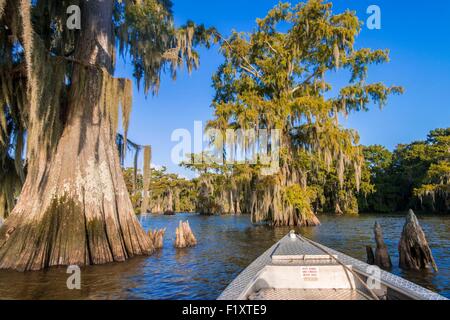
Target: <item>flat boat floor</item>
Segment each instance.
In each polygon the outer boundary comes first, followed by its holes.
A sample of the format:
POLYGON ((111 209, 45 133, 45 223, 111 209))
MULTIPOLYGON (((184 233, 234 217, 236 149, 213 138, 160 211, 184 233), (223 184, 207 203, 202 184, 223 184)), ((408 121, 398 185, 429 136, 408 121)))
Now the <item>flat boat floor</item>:
POLYGON ((321 300, 370 300, 366 295, 357 290, 337 289, 262 289, 255 293, 251 294, 247 299, 255 301, 264 300, 282 300, 306 300, 310 301, 321 300))
POLYGON ((218 300, 385 300, 411 300, 446 300, 442 296, 392 274, 317 243, 292 232, 274 245, 251 264, 226 288, 218 300), (371 290, 370 284, 375 285, 371 290))

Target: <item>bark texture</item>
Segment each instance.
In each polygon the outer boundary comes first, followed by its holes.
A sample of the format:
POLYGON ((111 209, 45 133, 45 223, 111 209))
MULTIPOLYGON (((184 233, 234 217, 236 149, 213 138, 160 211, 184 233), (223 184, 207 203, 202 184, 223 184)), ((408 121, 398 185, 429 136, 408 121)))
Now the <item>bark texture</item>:
POLYGON ((191 229, 188 221, 184 222, 180 221, 179 226, 176 230, 176 234, 175 247, 180 249, 190 247, 196 246, 197 242, 196 238, 191 229))
POLYGON ((412 210, 409 211, 402 234, 399 246, 400 268, 408 270, 420 270, 433 268, 437 273, 438 269, 427 241, 425 234, 422 229, 417 218, 412 210))
POLYGON ((133 256, 151 254, 153 250, 152 243, 140 225, 134 213, 122 174, 112 126, 103 98, 104 70, 111 75, 114 45, 111 22, 113 1, 83 1, 82 6, 82 26, 80 39, 74 57, 83 63, 74 65, 74 75, 71 96, 67 108, 67 119, 61 136, 52 152, 41 150, 29 161, 29 171, 18 202, 12 213, 0 230, 0 269, 37 270, 52 266, 101 264, 117 261, 124 261, 133 256))
POLYGON ((164 238, 166 231, 166 229, 159 229, 161 230, 157 230, 149 231, 149 236, 155 249, 161 249, 163 248, 164 238))
POLYGON ((370 246, 366 246, 367 262, 370 265, 375 265, 375 256, 373 250, 374 249, 370 246))
POLYGON ((388 252, 388 249, 384 241, 383 236, 381 225, 377 222, 376 222, 374 230, 375 239, 376 243, 375 260, 375 265, 379 266, 381 268, 386 270, 390 270, 392 268, 392 264, 390 256, 388 252))

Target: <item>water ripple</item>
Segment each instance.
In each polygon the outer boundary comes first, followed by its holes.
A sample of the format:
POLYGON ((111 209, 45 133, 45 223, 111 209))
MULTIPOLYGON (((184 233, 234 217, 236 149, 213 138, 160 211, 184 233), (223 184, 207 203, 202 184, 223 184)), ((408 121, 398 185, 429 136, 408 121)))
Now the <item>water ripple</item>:
MULTIPOLYGON (((273 229, 265 226, 251 226, 248 216, 204 217, 188 214, 179 216, 144 216, 139 218, 145 229, 167 228, 164 249, 149 257, 140 257, 127 262, 102 266, 87 267, 82 270, 82 291, 69 291, 66 286, 67 275, 63 267, 40 272, 19 273, 8 271, 0 271, 0 299, 7 299, 195 299, 216 299, 227 285, 247 266, 268 248, 290 231, 286 228, 273 229), (199 243, 197 247, 183 250, 174 249, 175 229, 180 219, 189 219, 192 228, 198 239, 199 243)), ((404 216, 394 215, 364 215, 358 218, 321 216, 322 226, 315 228, 304 228, 300 230, 305 236, 359 259, 365 260, 365 246, 373 243, 372 229, 376 219, 382 225, 386 240, 394 265, 398 265, 398 256, 397 247, 404 221, 404 216)), ((405 272, 394 266, 394 273, 444 295, 450 298, 450 244, 449 239, 450 217, 425 216, 420 218, 439 268, 439 273, 425 272, 405 272)))

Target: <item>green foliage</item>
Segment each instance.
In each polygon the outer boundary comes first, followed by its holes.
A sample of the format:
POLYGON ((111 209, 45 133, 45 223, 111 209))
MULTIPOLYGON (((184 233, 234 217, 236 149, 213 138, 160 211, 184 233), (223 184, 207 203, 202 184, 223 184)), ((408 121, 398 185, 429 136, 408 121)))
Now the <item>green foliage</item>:
POLYGON ((144 91, 147 92, 151 89, 154 93, 159 89, 161 71, 169 70, 174 79, 177 70, 184 62, 189 72, 199 66, 199 55, 193 48, 200 44, 210 45, 210 41, 214 40, 215 28, 206 29, 203 25, 197 25, 189 20, 186 25, 176 28, 173 21, 172 10, 172 2, 168 0, 143 0, 139 1, 125 0, 115 2, 114 18, 115 34, 119 44, 119 53, 123 55, 129 54, 134 68, 134 75, 138 84, 143 80, 144 84, 144 91))
MULTIPOLYGON (((368 110, 371 103, 385 105, 389 95, 403 93, 403 88, 395 86, 387 86, 382 83, 367 83, 369 65, 389 62, 388 50, 355 49, 354 45, 360 30, 361 23, 354 12, 348 11, 338 14, 332 13, 332 3, 319 0, 312 0, 294 5, 281 3, 271 10, 265 18, 257 20, 256 30, 251 33, 233 32, 229 38, 223 39, 221 48, 225 61, 212 79, 216 93, 213 103, 215 118, 207 126, 224 131, 228 129, 281 129, 282 142, 281 155, 282 170, 272 179, 266 179, 259 174, 260 165, 251 166, 253 179, 266 184, 264 189, 256 196, 264 206, 253 213, 256 221, 263 221, 273 214, 275 220, 291 208, 281 206, 271 207, 271 203, 279 204, 281 196, 280 190, 299 184, 303 189, 314 187, 328 199, 332 199, 333 205, 320 203, 321 197, 317 197, 315 209, 334 207, 339 214, 341 205, 347 213, 358 213, 356 194, 370 192, 371 187, 363 167, 363 157, 357 132, 343 128, 338 121, 339 115, 346 115, 353 111, 368 110), (346 69, 350 74, 348 85, 338 88, 336 97, 329 97, 333 86, 325 80, 328 74, 340 72, 346 69)), ((246 150, 259 145, 260 141, 241 141, 230 147, 246 150)), ((295 216, 288 223, 302 220, 300 213, 298 220, 295 216)), ((251 195, 246 195, 246 199, 252 199, 251 195)), ((298 199, 303 203, 305 199, 298 199)))
POLYGON ((365 199, 360 199, 364 211, 386 212, 403 211, 412 208, 432 212, 449 212, 450 206, 449 186, 450 174, 450 128, 445 129, 437 129, 430 132, 426 141, 417 141, 407 145, 399 145, 392 153, 380 146, 372 146, 364 148, 364 153, 367 164, 371 171, 371 178, 376 190, 365 199))
MULTIPOLYGON (((192 181, 182 178, 175 174, 167 173, 167 169, 164 167, 160 169, 152 168, 149 189, 150 198, 149 201, 149 208, 152 213, 164 213, 165 211, 182 212, 194 212, 197 199, 196 185, 195 181, 192 181)), ((135 172, 135 168, 125 168, 123 171, 124 178, 134 207, 136 212, 140 212, 141 205, 143 198, 143 176, 139 171, 137 174, 137 183, 135 186, 134 178, 135 172)))
POLYGON ((285 200, 292 206, 298 210, 303 214, 310 214, 312 211, 311 203, 317 198, 317 190, 311 187, 303 188, 298 185, 295 185, 285 188, 284 192, 285 196, 285 200))
POLYGON ((240 187, 248 182, 249 175, 248 166, 244 165, 220 164, 212 162, 210 158, 206 153, 195 155, 190 155, 191 161, 182 163, 182 166, 194 171, 198 174, 198 178, 193 180, 195 187, 196 208, 197 212, 205 215, 224 214, 239 214, 240 210, 236 208, 236 203, 243 201, 242 195, 239 191, 240 187))

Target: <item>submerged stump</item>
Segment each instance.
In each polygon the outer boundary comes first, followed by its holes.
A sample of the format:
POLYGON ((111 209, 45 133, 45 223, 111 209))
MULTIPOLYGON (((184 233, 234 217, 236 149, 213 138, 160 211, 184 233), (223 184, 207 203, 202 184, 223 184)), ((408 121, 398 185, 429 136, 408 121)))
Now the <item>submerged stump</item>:
POLYGON ((366 246, 367 260, 367 264, 371 265, 375 265, 375 256, 373 250, 371 246, 366 246))
POLYGON ((166 231, 166 229, 161 229, 159 230, 150 230, 148 233, 149 236, 152 242, 155 249, 162 249, 163 247, 164 238, 166 231))
POLYGON ((399 254, 400 260, 399 264, 400 268, 408 270, 413 270, 434 269, 437 273, 438 269, 429 246, 424 232, 420 225, 416 216, 412 210, 410 210, 405 222, 399 246, 399 254))
POLYGON ((179 226, 176 230, 176 237, 175 244, 174 244, 176 248, 183 248, 192 247, 197 245, 197 241, 191 229, 188 221, 184 222, 180 220, 179 226))
POLYGON ((388 270, 392 268, 392 264, 390 256, 388 252, 388 249, 384 241, 383 236, 381 225, 377 222, 375 224, 374 231, 376 246, 375 257, 374 264, 380 267, 380 268, 388 270))

